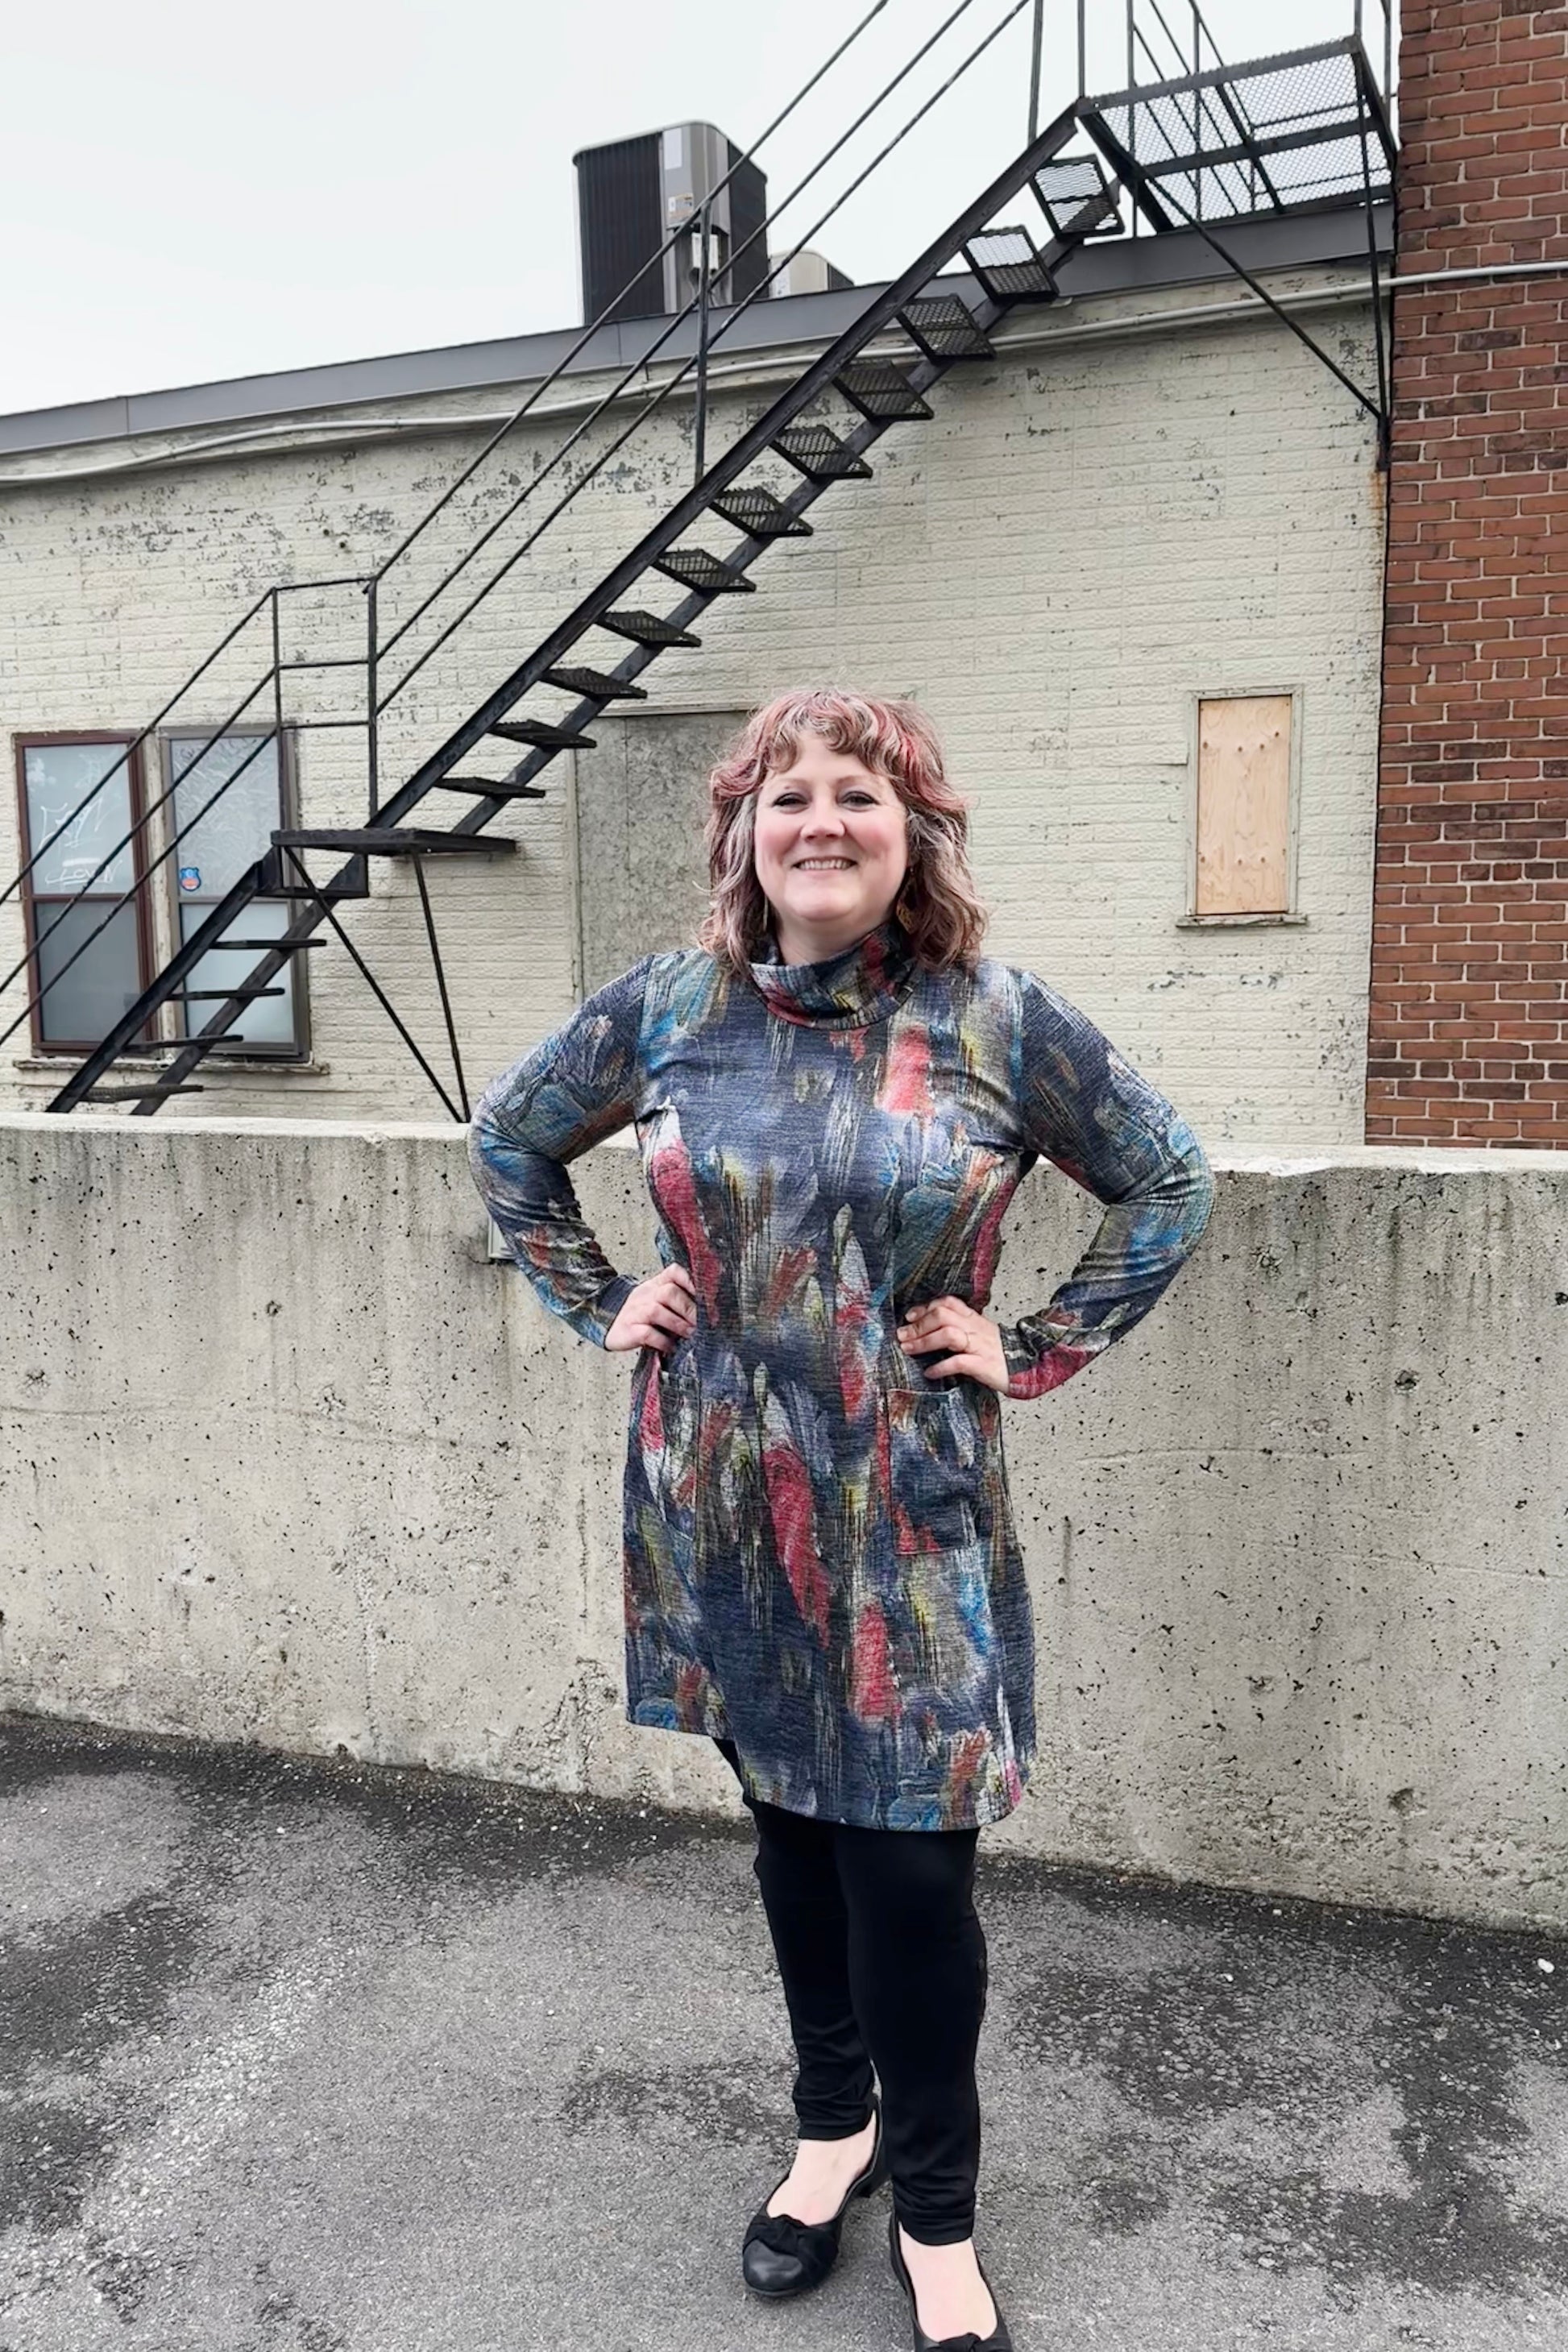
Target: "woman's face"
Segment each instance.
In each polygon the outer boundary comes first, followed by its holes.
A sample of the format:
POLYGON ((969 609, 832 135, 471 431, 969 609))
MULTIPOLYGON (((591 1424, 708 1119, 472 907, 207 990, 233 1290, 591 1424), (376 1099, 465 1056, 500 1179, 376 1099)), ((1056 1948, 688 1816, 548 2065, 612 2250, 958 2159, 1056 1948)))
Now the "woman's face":
POLYGON ((801 736, 795 755, 786 767, 770 773, 759 791, 754 830, 754 862, 758 881, 772 907, 781 958, 786 962, 821 960, 848 945, 887 918, 907 873, 908 814, 889 779, 810 733, 801 736))

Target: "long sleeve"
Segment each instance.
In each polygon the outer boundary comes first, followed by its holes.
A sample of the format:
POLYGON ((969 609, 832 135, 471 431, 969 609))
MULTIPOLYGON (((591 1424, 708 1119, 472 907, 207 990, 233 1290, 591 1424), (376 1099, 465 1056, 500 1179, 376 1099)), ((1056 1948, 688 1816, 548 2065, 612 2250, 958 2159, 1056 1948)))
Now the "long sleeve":
POLYGON ((591 996, 526 1055, 487 1085, 474 1108, 468 1139, 469 1164, 481 1196, 519 1265, 544 1306, 581 1336, 601 1346, 636 1281, 613 1268, 582 1212, 566 1164, 629 1121, 634 1113, 638 1078, 638 1048, 646 980, 656 957, 650 954, 591 996))
POLYGON ((1024 1141, 1106 1204, 1106 1212, 1077 1265, 1042 1308, 1001 1329, 1011 1398, 1030 1399, 1060 1386, 1152 1309, 1204 1234, 1215 1189, 1205 1154, 1192 1129, 1168 1101, 1128 1063, 1089 1019, 1031 971, 1022 971, 1023 998, 1016 1076, 1024 1141))

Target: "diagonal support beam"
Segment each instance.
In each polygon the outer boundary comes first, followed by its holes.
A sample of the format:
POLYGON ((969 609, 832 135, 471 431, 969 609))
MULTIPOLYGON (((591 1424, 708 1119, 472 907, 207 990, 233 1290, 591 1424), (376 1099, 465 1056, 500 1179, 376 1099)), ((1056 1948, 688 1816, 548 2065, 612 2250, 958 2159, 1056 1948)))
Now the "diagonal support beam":
POLYGON ((321 887, 315 885, 297 852, 286 846, 281 853, 295 866, 302 885, 309 889, 316 907, 337 935, 455 1122, 460 1123, 467 1118, 467 1109, 459 1112, 370 968, 335 917, 321 887))
POLYGON ((413 862, 455 1074, 463 1118, 466 1122, 471 1115, 464 1071, 431 903, 425 875, 425 860, 417 857, 413 862))

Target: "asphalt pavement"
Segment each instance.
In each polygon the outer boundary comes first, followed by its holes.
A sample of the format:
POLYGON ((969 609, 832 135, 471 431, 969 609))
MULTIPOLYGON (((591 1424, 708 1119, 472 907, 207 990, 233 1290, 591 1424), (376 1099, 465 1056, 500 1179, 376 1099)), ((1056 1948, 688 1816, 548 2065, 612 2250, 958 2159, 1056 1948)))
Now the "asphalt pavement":
MULTIPOLYGON (((743 2221, 787 2166, 793 2133, 784 2013, 751 1871, 751 1826, 482 1784, 0 1717, 0 2352, 902 2352, 907 2307, 886 2266, 886 2190, 850 2215, 839 2267, 817 2294, 773 2308, 746 2295, 737 2255, 743 2221)), ((1568 1944, 1552 1938, 1061 1869, 989 1855, 982 1835, 977 1894, 990 1947, 979 2247, 1021 2352, 1563 2352, 1568 2346, 1568 1944)))

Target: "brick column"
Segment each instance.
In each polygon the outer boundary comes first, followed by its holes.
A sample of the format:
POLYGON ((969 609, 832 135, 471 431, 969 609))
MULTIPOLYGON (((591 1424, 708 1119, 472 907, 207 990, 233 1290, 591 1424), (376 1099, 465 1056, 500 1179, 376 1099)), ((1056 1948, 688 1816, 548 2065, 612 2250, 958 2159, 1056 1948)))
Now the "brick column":
MULTIPOLYGON (((1366 1139, 1568 1148, 1568 268, 1563 275, 1410 286, 1395 296, 1384 678, 1369 1024, 1366 1139)), ((1568 257, 1568 6, 1533 7, 1511 0, 1405 0, 1400 84, 1399 274, 1568 257)))

